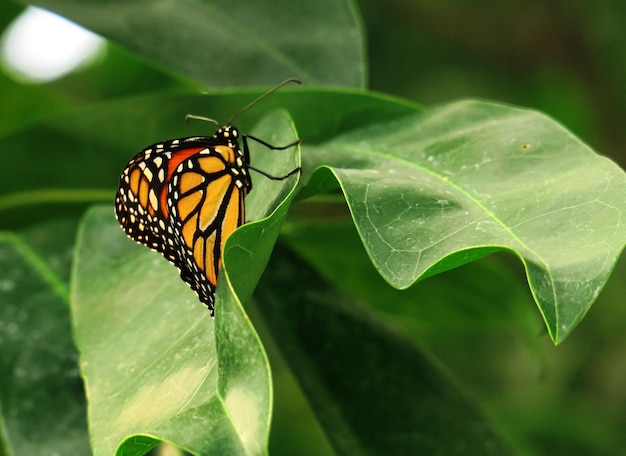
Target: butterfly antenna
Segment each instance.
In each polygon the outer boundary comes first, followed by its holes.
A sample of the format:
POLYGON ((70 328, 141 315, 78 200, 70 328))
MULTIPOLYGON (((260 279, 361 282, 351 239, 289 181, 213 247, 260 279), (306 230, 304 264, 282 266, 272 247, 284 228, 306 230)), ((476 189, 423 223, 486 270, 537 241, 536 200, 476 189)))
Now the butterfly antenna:
POLYGON ((205 117, 188 114, 185 117, 185 121, 187 124, 190 119, 200 120, 210 122, 215 124, 219 127, 220 125, 218 121, 214 119, 205 117))
POLYGON ((290 83, 294 83, 301 84, 300 80, 296 78, 289 78, 268 91, 257 98, 251 102, 231 117, 227 125, 231 125, 234 119, 247 110, 269 95, 286 85, 290 83))

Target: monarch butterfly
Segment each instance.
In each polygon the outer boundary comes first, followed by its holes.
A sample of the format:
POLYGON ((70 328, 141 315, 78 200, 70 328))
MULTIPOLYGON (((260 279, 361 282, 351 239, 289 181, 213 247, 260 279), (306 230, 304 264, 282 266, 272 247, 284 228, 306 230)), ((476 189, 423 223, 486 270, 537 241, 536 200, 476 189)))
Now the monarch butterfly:
POLYGON ((277 147, 251 135, 241 134, 231 122, 240 114, 279 88, 291 82, 300 83, 298 79, 288 79, 248 104, 233 116, 226 125, 220 125, 216 120, 190 115, 185 118, 210 121, 218 126, 213 136, 194 136, 158 142, 144 149, 128 162, 120 177, 115 203, 116 218, 129 238, 160 253, 179 269, 181 277, 198 295, 214 316, 214 296, 224 242, 233 231, 244 223, 245 208, 244 199, 253 187, 248 170, 253 170, 273 180, 283 180, 301 171, 299 167, 282 176, 273 176, 250 165, 248 140, 253 140, 273 150, 283 150, 298 145, 299 140, 282 147, 277 147), (243 148, 238 146, 240 137, 243 148))

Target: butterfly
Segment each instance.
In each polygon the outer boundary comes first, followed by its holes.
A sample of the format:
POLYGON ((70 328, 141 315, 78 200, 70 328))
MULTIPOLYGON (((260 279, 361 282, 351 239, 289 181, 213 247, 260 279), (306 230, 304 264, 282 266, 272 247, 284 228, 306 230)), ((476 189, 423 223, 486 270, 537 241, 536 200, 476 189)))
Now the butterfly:
POLYGON ((121 174, 115 201, 116 218, 128 237, 160 253, 179 269, 181 277, 196 293, 214 316, 215 293, 223 246, 229 235, 245 222, 245 197, 253 188, 249 171, 253 170, 270 179, 283 180, 301 171, 299 167, 282 176, 273 176, 250 165, 248 140, 253 140, 273 150, 284 150, 299 145, 299 140, 278 148, 249 134, 241 134, 232 122, 237 116, 279 88, 291 82, 300 83, 298 79, 288 79, 248 104, 223 125, 212 119, 190 115, 186 119, 199 119, 215 123, 218 127, 213 136, 194 136, 162 141, 145 148, 129 161, 121 174))

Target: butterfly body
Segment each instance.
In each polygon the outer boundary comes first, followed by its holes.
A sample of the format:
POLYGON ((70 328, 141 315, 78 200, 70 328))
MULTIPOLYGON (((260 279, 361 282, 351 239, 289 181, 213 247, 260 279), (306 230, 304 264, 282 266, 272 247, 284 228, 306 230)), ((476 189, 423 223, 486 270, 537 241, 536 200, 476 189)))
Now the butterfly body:
POLYGON ((181 276, 213 312, 214 295, 223 244, 228 236, 244 222, 245 212, 244 199, 252 187, 249 171, 249 162, 247 144, 242 151, 238 143, 238 132, 235 127, 228 125, 219 128, 212 137, 202 136, 182 138, 160 142, 147 147, 129 161, 121 175, 115 205, 117 219, 127 235, 135 241, 161 253, 180 270, 181 276))

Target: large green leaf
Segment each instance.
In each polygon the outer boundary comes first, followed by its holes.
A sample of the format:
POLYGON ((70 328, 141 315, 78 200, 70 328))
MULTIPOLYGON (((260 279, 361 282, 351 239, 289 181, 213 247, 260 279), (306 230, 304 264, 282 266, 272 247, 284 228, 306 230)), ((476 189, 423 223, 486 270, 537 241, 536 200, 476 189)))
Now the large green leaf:
POLYGON ((27 230, 0 233, 0 354, 0 455, 65 455, 88 454, 89 448, 84 395, 77 364, 77 354, 71 338, 68 304, 68 283, 73 240, 77 224, 75 220, 58 220, 27 230))
POLYGON ((50 9, 118 43, 142 57, 153 61, 173 73, 212 87, 251 85, 273 85, 289 77, 298 77, 311 84, 363 87, 366 73, 363 38, 357 15, 350 0, 313 0, 294 2, 287 0, 262 0, 253 2, 238 0, 167 0, 153 1, 131 0, 121 2, 114 0, 86 1, 76 0, 36 0, 28 3, 50 9))
MULTIPOLYGON (((171 442, 195 454, 261 454, 267 446, 271 408, 271 388, 269 367, 262 347, 239 302, 247 300, 267 261, 288 207, 287 200, 268 218, 245 226, 230 236, 224 251, 224 266, 219 279, 215 320, 178 276, 177 271, 159 255, 133 243, 125 237, 114 219, 111 205, 90 211, 85 219, 79 240, 73 279, 72 306, 75 337, 81 356, 81 368, 86 384, 93 449, 96 455, 125 454, 142 454, 161 440, 171 442)), ((249 218, 258 219, 273 211, 296 181, 295 177, 279 182, 255 178, 255 187, 247 201, 249 218)), ((285 115, 276 112, 253 132, 275 144, 286 144, 294 140, 285 115)), ((298 163, 292 148, 290 152, 276 151, 273 159, 259 160, 258 167, 269 172, 293 169, 298 163)))
POLYGON ((513 251, 524 263, 532 292, 554 341, 560 343, 583 317, 604 285, 626 241, 626 225, 622 216, 626 209, 626 175, 611 161, 595 154, 584 144, 555 122, 539 113, 486 102, 463 101, 437 107, 421 114, 342 135, 322 146, 304 152, 305 166, 327 165, 312 176, 312 187, 328 188, 328 173, 332 172, 341 186, 366 249, 379 272, 394 286, 405 289, 417 280, 469 262, 497 250, 513 251))

